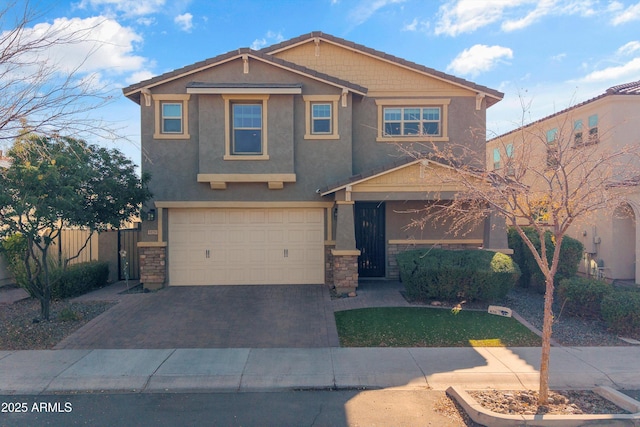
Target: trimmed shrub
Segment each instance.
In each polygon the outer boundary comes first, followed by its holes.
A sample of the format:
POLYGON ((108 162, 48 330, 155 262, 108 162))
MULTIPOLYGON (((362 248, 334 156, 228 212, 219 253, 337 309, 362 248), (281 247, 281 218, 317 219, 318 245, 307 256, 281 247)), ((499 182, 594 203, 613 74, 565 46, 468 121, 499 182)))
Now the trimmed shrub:
MULTIPOLYGON (((511 227, 508 232, 508 239, 509 247, 514 250, 513 259, 520 266, 522 274, 518 284, 523 287, 530 287, 541 293, 545 293, 545 279, 536 261, 531 252, 515 229, 511 227)), ((564 236, 561 246, 560 257, 555 279, 556 286, 561 279, 571 278, 576 275, 583 251, 583 244, 579 241, 568 236, 564 236)), ((545 242, 547 254, 547 260, 550 265, 555 247, 552 237, 552 233, 548 231, 545 234, 545 242)), ((540 248, 540 240, 536 231, 531 227, 525 227, 524 231, 538 251, 540 248)))
POLYGON ((451 301, 465 300, 470 301, 489 301, 501 299, 513 288, 520 274, 520 270, 510 257, 501 253, 478 250, 456 250, 429 249, 425 250, 414 250, 400 253, 397 257, 401 278, 405 286, 407 297, 411 299, 422 300, 437 299, 451 301))
POLYGON ((602 317, 601 312, 601 305, 603 298, 613 291, 613 287, 605 281, 578 277, 568 279, 562 279, 559 283, 557 290, 559 301, 563 306, 563 310, 572 316, 599 319, 602 317))
POLYGON ((51 292, 52 298, 62 299, 81 295, 95 289, 103 287, 107 284, 109 273, 109 264, 105 262, 92 261, 68 266, 65 272, 59 269, 52 273, 51 283, 52 281, 51 292))
POLYGON ((7 268, 15 280, 16 284, 29 291, 28 286, 27 273, 25 268, 24 261, 27 251, 27 239, 21 233, 16 233, 0 241, 0 251, 4 256, 7 263, 7 268))
POLYGON ((602 301, 601 308, 602 316, 610 329, 617 333, 628 334, 635 338, 640 338, 640 292, 633 290, 615 290, 606 296, 602 301))

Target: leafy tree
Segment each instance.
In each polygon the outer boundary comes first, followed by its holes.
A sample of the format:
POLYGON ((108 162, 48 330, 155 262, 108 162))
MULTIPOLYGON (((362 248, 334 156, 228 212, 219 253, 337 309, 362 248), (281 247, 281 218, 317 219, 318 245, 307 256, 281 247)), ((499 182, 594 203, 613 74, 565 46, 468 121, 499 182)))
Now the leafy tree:
MULTIPOLYGON (((49 137, 28 134, 17 139, 8 153, 13 162, 8 169, 0 169, 0 237, 21 233, 27 242, 23 260, 29 289, 40 301, 42 318, 49 320, 50 287, 49 250, 64 227, 78 227, 90 230, 85 247, 93 232, 99 232, 111 227, 117 227, 124 221, 136 215, 140 205, 152 196, 147 187, 148 176, 143 176, 141 180, 136 174, 135 165, 118 150, 99 147, 74 138, 57 136, 49 137)), ((60 267, 65 268, 69 260, 65 260, 60 267)))
POLYGON ((503 163, 490 170, 484 169, 485 159, 461 145, 452 142, 446 146, 434 144, 428 147, 430 154, 414 154, 451 165, 440 178, 442 182, 453 184, 462 189, 450 200, 435 203, 426 208, 420 223, 438 221, 449 223, 453 233, 469 230, 471 225, 479 226, 491 215, 502 220, 518 234, 532 255, 544 278, 545 293, 539 399, 540 404, 547 403, 549 388, 549 364, 553 317, 554 280, 560 268, 560 252, 563 240, 572 226, 603 212, 613 212, 616 207, 626 203, 626 189, 637 186, 640 175, 640 139, 630 140, 616 146, 604 142, 616 129, 599 129, 599 133, 583 139, 575 130, 571 108, 547 121, 524 125, 517 130, 489 141, 491 155, 495 147, 502 155, 503 163), (547 240, 548 233, 554 245, 538 244, 547 240), (554 126, 553 135, 547 130, 554 126), (461 158, 470 159, 462 163, 461 158))

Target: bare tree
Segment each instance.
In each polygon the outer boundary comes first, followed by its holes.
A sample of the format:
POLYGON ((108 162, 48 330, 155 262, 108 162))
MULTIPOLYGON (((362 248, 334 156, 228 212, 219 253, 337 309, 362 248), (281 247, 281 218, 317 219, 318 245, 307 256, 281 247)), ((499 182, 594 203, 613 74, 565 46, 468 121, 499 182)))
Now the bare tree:
POLYGON ((568 109, 544 122, 534 123, 489 141, 492 147, 487 156, 490 162, 493 148, 499 149, 500 158, 491 170, 477 167, 485 160, 462 164, 458 160, 465 152, 465 147, 450 144, 445 147, 435 144, 429 147, 430 155, 419 155, 451 165, 439 178, 443 181, 457 184, 463 188, 453 199, 433 204, 426 209, 420 221, 448 221, 454 234, 469 229, 470 224, 481 224, 490 213, 504 218, 506 225, 514 228, 533 255, 545 278, 545 293, 539 399, 541 404, 547 403, 549 388, 549 362, 553 320, 554 279, 559 265, 561 242, 572 226, 604 210, 614 209, 626 200, 623 188, 638 184, 640 173, 638 158, 640 141, 626 141, 626 145, 613 146, 599 142, 608 136, 601 129, 578 131, 571 114, 572 109, 568 109), (553 253, 548 255, 546 244, 536 245, 525 231, 524 227, 533 227, 540 242, 545 242, 545 233, 550 231, 555 245, 553 253))
POLYGON ((0 8, 0 100, 0 142, 13 140, 21 135, 28 126, 28 132, 44 134, 64 133, 68 135, 90 134, 105 137, 113 137, 113 131, 88 113, 114 99, 112 93, 100 83, 98 76, 81 72, 84 65, 99 48, 101 43, 90 40, 95 27, 75 28, 70 21, 66 23, 57 22, 51 25, 36 25, 41 16, 28 1, 15 0, 0 8), (52 57, 53 50, 59 52, 78 43, 93 43, 93 49, 79 63, 52 57))

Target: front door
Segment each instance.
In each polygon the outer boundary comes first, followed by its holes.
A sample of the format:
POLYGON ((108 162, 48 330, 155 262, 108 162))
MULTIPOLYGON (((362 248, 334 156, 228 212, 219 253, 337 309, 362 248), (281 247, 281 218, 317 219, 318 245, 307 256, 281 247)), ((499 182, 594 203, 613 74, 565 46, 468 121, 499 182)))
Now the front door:
POLYGON ((360 277, 385 277, 385 206, 383 202, 356 202, 355 211, 356 246, 361 253, 358 259, 358 272, 360 277))

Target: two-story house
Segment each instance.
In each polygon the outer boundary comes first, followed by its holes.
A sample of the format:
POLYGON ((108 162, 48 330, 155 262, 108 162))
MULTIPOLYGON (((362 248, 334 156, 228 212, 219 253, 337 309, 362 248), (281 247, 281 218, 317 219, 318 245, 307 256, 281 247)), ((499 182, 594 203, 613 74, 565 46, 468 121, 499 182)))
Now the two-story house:
POLYGON ((141 254, 141 281, 148 287, 171 285, 264 284, 330 284, 345 292, 357 288, 358 277, 398 278, 395 253, 420 246, 506 248, 505 231, 489 226, 479 228, 458 239, 444 227, 406 228, 434 196, 448 198, 458 189, 437 181, 439 164, 405 155, 418 144, 465 144, 477 159, 484 163, 486 109, 502 99, 503 93, 321 32, 314 32, 256 51, 244 47, 124 88, 124 95, 140 105, 141 119, 142 170, 150 173, 154 200, 145 208, 141 254))
POLYGON ((600 95, 500 136, 487 142, 487 169, 500 171, 507 175, 515 175, 523 161, 528 162, 530 170, 542 171, 554 168, 554 162, 558 161, 557 144, 566 144, 563 155, 567 158, 581 159, 581 151, 588 150, 589 158, 599 161, 617 153, 624 154, 610 164, 610 168, 601 168, 599 172, 607 175, 605 187, 618 205, 610 209, 601 209, 590 215, 586 215, 569 229, 569 235, 584 243, 585 253, 580 269, 583 273, 610 280, 632 281, 637 284, 640 279, 640 261, 637 249, 640 245, 640 236, 635 222, 640 212, 640 189, 638 185, 640 174, 640 161, 638 157, 640 145, 640 133, 637 128, 640 121, 640 80, 611 87, 600 95), (524 149, 528 158, 521 158, 524 149))

